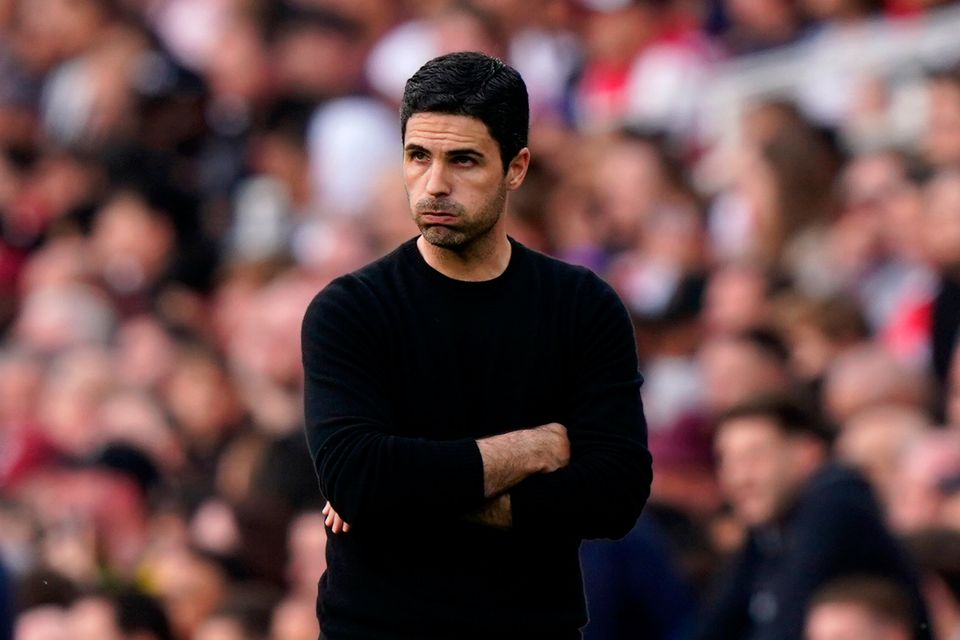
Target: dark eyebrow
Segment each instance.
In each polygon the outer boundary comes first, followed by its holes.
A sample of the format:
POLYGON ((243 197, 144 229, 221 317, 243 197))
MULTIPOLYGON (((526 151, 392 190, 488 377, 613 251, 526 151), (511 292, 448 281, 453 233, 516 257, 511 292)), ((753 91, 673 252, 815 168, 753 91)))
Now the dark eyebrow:
POLYGON ((450 157, 459 156, 468 156, 480 158, 484 158, 484 154, 479 151, 475 149, 469 148, 458 149, 450 150, 446 155, 450 157))
MULTIPOLYGON (((446 156, 452 158, 452 157, 465 156, 473 158, 482 159, 486 156, 480 151, 474 148, 463 148, 453 149, 445 153, 446 156)), ((409 143, 405 145, 404 149, 406 153, 421 152, 429 155, 430 151, 421 145, 414 143, 409 143)))

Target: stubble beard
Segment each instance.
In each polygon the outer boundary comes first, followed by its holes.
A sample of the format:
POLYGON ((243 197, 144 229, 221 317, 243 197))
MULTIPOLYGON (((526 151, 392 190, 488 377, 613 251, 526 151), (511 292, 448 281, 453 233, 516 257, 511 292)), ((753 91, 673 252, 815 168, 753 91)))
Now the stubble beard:
POLYGON ((440 199, 424 199, 417 202, 414 208, 414 218, 425 240, 436 247, 458 252, 462 252, 474 246, 491 232, 504 213, 507 189, 505 181, 500 183, 496 193, 482 206, 472 220, 463 206, 452 201, 440 199), (456 215, 455 226, 428 224, 422 221, 421 214, 438 210, 448 211, 456 215))

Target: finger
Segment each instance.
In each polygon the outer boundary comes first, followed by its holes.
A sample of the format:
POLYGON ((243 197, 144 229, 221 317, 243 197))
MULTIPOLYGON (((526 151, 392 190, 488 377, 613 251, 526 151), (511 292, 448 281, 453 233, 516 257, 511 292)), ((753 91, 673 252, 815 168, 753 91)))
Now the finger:
POLYGON ((342 518, 337 514, 334 519, 333 532, 335 533, 339 533, 343 531, 343 522, 342 518))
POLYGON ((325 525, 328 527, 332 526, 333 523, 336 516, 335 512, 328 513, 325 519, 325 525))
POLYGON ((323 507, 322 512, 323 515, 328 515, 330 510, 331 510, 331 505, 329 502, 323 507))
POLYGON ((342 531, 345 533, 349 531, 350 530, 350 526, 348 523, 344 522, 343 523, 342 531))

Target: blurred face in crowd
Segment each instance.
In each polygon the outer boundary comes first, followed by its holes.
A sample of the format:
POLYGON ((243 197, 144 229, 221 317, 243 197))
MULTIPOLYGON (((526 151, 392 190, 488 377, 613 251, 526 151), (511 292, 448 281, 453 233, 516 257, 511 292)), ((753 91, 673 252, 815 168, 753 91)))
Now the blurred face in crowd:
POLYGON ((844 422, 863 409, 883 404, 900 404, 917 407, 922 406, 926 395, 925 382, 922 376, 907 368, 884 349, 873 345, 866 345, 852 348, 838 355, 831 363, 826 373, 823 391, 824 405, 828 414, 837 422, 844 422))
POLYGON ((737 517, 749 526, 768 524, 783 514, 792 500, 823 460, 823 445, 810 436, 786 434, 772 418, 756 416, 731 419, 719 426, 715 441, 715 450, 719 464, 719 479, 722 488, 737 517))
POLYGON ((627 140, 616 140, 603 150, 594 165, 595 169, 591 177, 598 208, 603 212, 604 222, 610 227, 611 241, 619 243, 630 242, 641 224, 650 214, 664 193, 665 179, 662 163, 654 147, 646 142, 627 140))
POLYGON ((362 63, 361 49, 357 45, 359 38, 321 28, 313 28, 308 25, 292 24, 281 30, 281 34, 274 47, 273 56, 277 81, 281 88, 291 93, 310 96, 316 99, 348 93, 361 75, 362 63))
POLYGON ((924 241, 928 258, 938 266, 946 270, 953 271, 960 269, 960 173, 953 171, 937 175, 927 189, 926 214, 923 219, 924 241))
POLYGON ((730 9, 733 19, 738 26, 750 32, 760 34, 771 33, 775 36, 783 36, 795 29, 798 22, 792 4, 781 0, 733 0, 730 4, 730 9))
POLYGON ((225 585, 224 577, 218 567, 212 562, 184 549, 175 549, 159 555, 150 567, 157 591, 162 599, 167 614, 178 637, 189 638, 218 607, 224 595, 225 585))
POLYGON ((931 425, 921 411, 898 406, 884 405, 858 413, 843 425, 835 447, 840 458, 863 471, 884 503, 890 500, 898 482, 897 471, 900 457, 912 441, 917 438, 931 425))
POLYGON ((182 355, 163 389, 167 408, 192 444, 202 450, 212 446, 220 441, 239 419, 240 410, 232 380, 222 366, 214 358, 202 353, 187 352, 182 355))
POLYGON ((473 246, 479 240, 489 237, 495 229, 503 229, 507 191, 517 189, 522 183, 529 163, 529 150, 522 149, 504 172, 498 145, 483 122, 474 117, 437 113, 416 113, 407 121, 403 165, 406 190, 412 215, 426 241, 436 246, 457 251, 473 246))
POLYGON ((310 594, 316 587, 318 581, 326 568, 326 559, 325 552, 327 537, 323 514, 316 512, 306 512, 293 521, 290 526, 288 538, 288 550, 287 579, 293 589, 305 594, 310 594))
POLYGON ((312 599, 303 599, 289 599, 281 603, 274 611, 271 624, 270 640, 314 640, 318 637, 319 629, 312 599))
POLYGON ((22 0, 19 4, 19 17, 23 24, 22 28, 27 39, 39 42, 40 46, 50 47, 60 56, 76 55, 94 43, 106 21, 105 1, 100 0, 22 0))
POLYGON ((121 293, 128 293, 143 289, 156 281, 165 269, 174 246, 174 235, 171 223, 152 209, 138 194, 127 192, 113 197, 97 214, 93 224, 92 246, 101 274, 112 289, 121 293))
POLYGON ((756 346, 746 341, 728 337, 719 337, 705 343, 698 356, 698 360, 703 375, 705 400, 708 408, 712 413, 717 414, 753 395, 781 390, 787 386, 787 374, 783 366, 756 346))
POLYGON ((705 295, 704 319, 709 330, 716 333, 733 333, 761 326, 766 319, 767 311, 767 302, 766 297, 767 285, 764 275, 760 270, 744 265, 730 265, 715 272, 710 278, 705 295))
POLYGON ((67 625, 65 613, 61 608, 54 606, 43 606, 33 608, 23 612, 16 619, 14 634, 15 640, 67 640, 71 638, 67 625))
POLYGON ((960 439, 951 431, 930 433, 911 443, 900 459, 896 472, 897 478, 889 506, 889 518, 894 528, 902 533, 912 533, 926 528, 947 524, 945 520, 955 507, 950 503, 956 500, 957 482, 960 477, 960 439))
POLYGON ((908 176, 906 162, 900 155, 883 152, 864 154, 855 158, 844 171, 842 182, 843 202, 846 211, 866 220, 861 226, 864 231, 879 233, 879 239, 887 251, 910 260, 916 260, 921 253, 923 201, 920 188, 908 176))
POLYGON ((70 609, 67 616, 70 636, 73 640, 121 640, 121 634, 116 623, 116 614, 113 604, 105 598, 89 597, 76 602, 70 609))
POLYGON ((927 96, 928 100, 927 125, 922 145, 928 160, 934 165, 943 166, 960 161, 960 84, 942 79, 930 82, 927 96))
POLYGON ((911 632, 902 624, 880 618, 865 607, 853 602, 826 602, 815 607, 808 616, 806 627, 806 640, 908 640, 913 637, 911 632))
POLYGON ((44 381, 39 404, 39 416, 46 435, 59 450, 81 457, 90 453, 103 443, 104 436, 96 420, 99 403, 111 386, 113 379, 107 354, 103 350, 92 348, 78 348, 60 356, 48 371, 44 381))
POLYGON ((121 377, 128 385, 143 389, 152 389, 170 373, 174 362, 174 348, 172 338, 161 324, 151 316, 143 315, 126 320, 119 329, 116 337, 115 366, 121 377))

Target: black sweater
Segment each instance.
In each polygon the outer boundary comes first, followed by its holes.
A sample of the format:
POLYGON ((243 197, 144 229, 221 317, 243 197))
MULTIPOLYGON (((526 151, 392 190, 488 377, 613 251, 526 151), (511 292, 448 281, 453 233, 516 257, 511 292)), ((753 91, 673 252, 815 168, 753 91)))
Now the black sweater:
POLYGON ((333 281, 310 303, 302 327, 307 437, 323 494, 353 528, 346 534, 330 535, 327 550, 328 569, 321 581, 318 611, 328 638, 567 637, 586 622, 578 553, 581 538, 621 537, 631 529, 648 496, 652 474, 639 391, 640 384, 631 321, 614 291, 594 274, 531 251, 513 240, 510 264, 501 276, 481 283, 449 279, 426 264, 412 239, 381 260, 333 281), (508 532, 470 523, 464 517, 484 503, 482 460, 475 439, 553 421, 566 425, 571 441, 571 464, 557 472, 530 477, 511 489, 513 528, 508 532))

